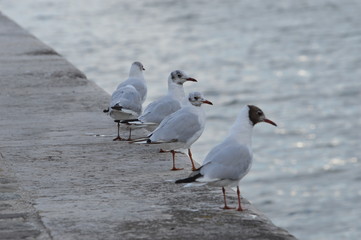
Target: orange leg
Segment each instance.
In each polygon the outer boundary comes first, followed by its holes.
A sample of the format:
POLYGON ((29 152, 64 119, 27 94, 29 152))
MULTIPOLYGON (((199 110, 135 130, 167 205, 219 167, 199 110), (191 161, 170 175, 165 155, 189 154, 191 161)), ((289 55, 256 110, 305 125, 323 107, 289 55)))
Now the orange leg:
POLYGON ((132 130, 133 129, 129 128, 129 135, 127 141, 131 141, 131 134, 132 130))
POLYGON ((242 209, 241 204, 240 193, 239 186, 237 186, 237 190, 238 202, 238 206, 237 211, 243 211, 243 207, 242 209))
POLYGON ((226 188, 222 187, 222 190, 224 198, 224 204, 225 204, 223 208, 224 209, 234 209, 232 208, 227 206, 226 199, 225 189, 226 188))
POLYGON ((183 170, 183 168, 176 168, 175 165, 175 153, 177 153, 173 150, 169 151, 172 153, 173 164, 173 168, 171 169, 172 171, 183 170))
POLYGON ((192 167, 192 171, 198 170, 197 169, 195 166, 194 161, 192 157, 191 149, 189 147, 188 152, 188 154, 191 161, 192 167))
POLYGON ((121 138, 119 133, 120 129, 120 121, 119 120, 115 120, 115 122, 117 122, 118 129, 118 133, 117 137, 112 140, 114 141, 120 141, 124 140, 121 138))

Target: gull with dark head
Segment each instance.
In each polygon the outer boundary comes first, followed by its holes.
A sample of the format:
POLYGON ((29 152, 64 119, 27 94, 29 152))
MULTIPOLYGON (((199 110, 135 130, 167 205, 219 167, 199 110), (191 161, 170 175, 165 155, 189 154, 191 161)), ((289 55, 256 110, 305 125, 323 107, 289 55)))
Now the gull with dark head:
POLYGON ((242 211, 239 187, 239 182, 250 170, 252 163, 252 156, 251 141, 253 128, 257 123, 264 122, 277 126, 274 122, 266 118, 265 115, 261 109, 253 105, 248 105, 242 108, 236 120, 232 126, 227 137, 219 144, 214 147, 207 155, 204 160, 202 166, 192 173, 188 178, 178 180, 174 183, 188 183, 186 186, 208 185, 213 186, 222 187, 222 189, 224 200, 224 209, 230 209, 227 205, 226 200, 225 187, 237 187, 238 205, 237 211, 242 211))
POLYGON ((117 89, 112 94, 109 108, 103 112, 109 112, 109 114, 114 120, 118 125, 118 133, 117 137, 112 140, 122 140, 119 134, 119 124, 121 120, 132 119, 138 117, 141 113, 142 109, 142 105, 145 100, 147 93, 147 88, 145 80, 143 74, 144 68, 141 62, 134 62, 131 66, 128 79, 118 85, 117 89))
MULTIPOLYGON (((151 144, 161 144, 161 148, 172 153, 173 166, 171 170, 181 170, 175 167, 175 150, 182 149, 190 149, 191 145, 200 137, 204 130, 206 118, 204 111, 201 107, 202 104, 208 104, 213 105, 210 101, 206 100, 200 92, 191 92, 189 95, 187 104, 183 105, 181 109, 167 116, 153 132, 147 137, 146 143, 151 144)), ((194 168, 194 164, 192 161, 193 166, 194 168)))

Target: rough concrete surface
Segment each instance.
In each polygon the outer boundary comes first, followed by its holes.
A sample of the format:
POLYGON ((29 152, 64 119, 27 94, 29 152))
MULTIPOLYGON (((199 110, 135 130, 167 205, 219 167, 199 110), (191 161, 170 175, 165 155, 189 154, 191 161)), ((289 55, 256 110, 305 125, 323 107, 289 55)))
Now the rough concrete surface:
MULTIPOLYGON (((4 16, 0 15, 0 169, 0 239, 192 239, 296 239, 286 231, 273 225, 264 215, 243 199, 244 206, 247 210, 243 212, 220 210, 223 201, 220 189, 209 189, 205 187, 187 188, 165 181, 188 175, 190 167, 189 160, 184 156, 178 156, 178 166, 187 168, 185 171, 169 172, 171 165, 170 154, 158 152, 157 146, 151 146, 111 141, 116 133, 115 123, 101 111, 107 106, 110 96, 92 82, 87 80, 85 76, 57 53, 4 16)), ((236 205, 236 195, 230 191, 230 204, 236 205)))

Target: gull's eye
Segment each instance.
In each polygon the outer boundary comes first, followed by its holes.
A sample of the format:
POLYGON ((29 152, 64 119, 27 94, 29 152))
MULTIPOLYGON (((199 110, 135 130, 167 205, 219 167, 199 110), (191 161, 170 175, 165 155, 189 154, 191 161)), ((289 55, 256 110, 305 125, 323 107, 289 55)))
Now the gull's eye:
POLYGON ((179 79, 180 78, 183 76, 180 74, 177 75, 179 79))
POLYGON ((257 111, 257 115, 260 116, 264 115, 263 114, 263 112, 261 111, 257 111))

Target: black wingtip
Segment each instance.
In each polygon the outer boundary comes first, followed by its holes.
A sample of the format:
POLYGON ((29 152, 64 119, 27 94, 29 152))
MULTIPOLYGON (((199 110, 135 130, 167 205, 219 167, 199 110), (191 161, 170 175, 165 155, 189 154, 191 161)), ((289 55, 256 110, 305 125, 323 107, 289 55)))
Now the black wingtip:
POLYGON ((104 108, 103 113, 108 113, 109 112, 109 108, 105 109, 104 108))
POLYGON ((180 179, 175 181, 176 184, 183 183, 189 183, 193 182, 197 179, 203 176, 202 174, 198 173, 190 177, 184 179, 180 179))
POLYGON ((118 111, 122 110, 123 107, 118 105, 115 105, 110 108, 114 110, 120 110, 118 111))
POLYGON ((127 123, 135 121, 139 121, 139 119, 129 119, 127 120, 122 120, 121 123, 127 123))
POLYGON ((147 139, 147 143, 150 144, 151 142, 151 140, 149 139, 147 139))

